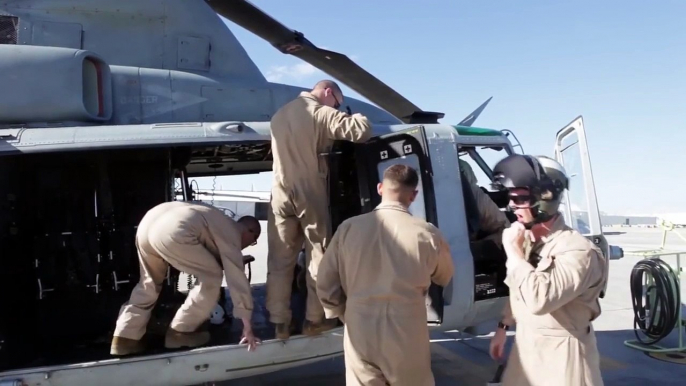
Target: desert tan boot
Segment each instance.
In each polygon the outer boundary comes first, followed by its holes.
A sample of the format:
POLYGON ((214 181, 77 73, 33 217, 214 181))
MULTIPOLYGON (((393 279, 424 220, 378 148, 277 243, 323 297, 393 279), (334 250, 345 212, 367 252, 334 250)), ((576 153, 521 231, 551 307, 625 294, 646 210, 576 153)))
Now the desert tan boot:
POLYGON ((276 339, 282 340, 286 340, 290 338, 290 328, 289 324, 283 323, 276 323, 275 326, 275 333, 276 339))
POLYGON ((136 340, 115 336, 114 336, 112 341, 111 346, 110 354, 116 356, 123 356, 138 353, 144 350, 144 347, 140 340, 136 340))
POLYGON ((206 331, 198 332, 180 332, 170 328, 167 331, 165 338, 165 348, 172 349, 186 347, 195 348, 204 345, 210 341, 210 333, 206 331))
POLYGON ((338 319, 334 318, 335 319, 324 319, 319 322, 313 322, 306 319, 303 325, 303 334, 309 336, 317 335, 321 333, 332 329, 336 327, 338 323, 338 319))

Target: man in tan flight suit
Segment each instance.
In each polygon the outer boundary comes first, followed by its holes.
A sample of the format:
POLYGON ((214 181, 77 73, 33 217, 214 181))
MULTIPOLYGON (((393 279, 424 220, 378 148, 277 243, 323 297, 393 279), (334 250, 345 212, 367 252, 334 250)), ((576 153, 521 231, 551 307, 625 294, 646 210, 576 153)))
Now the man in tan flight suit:
POLYGON ((345 323, 344 342, 346 373, 346 385, 384 385, 431 386, 435 384, 431 368, 430 343, 425 300, 431 282, 446 287, 455 272, 448 244, 438 229, 430 223, 411 215, 408 208, 417 195, 418 173, 406 165, 395 164, 386 169, 378 189, 383 201, 372 212, 348 219, 339 226, 320 265, 316 291, 328 317, 338 317, 345 323))
POLYGON ((580 385, 595 386, 603 385, 600 368, 600 359, 592 323, 601 313, 599 296, 607 280, 606 260, 599 248, 575 230, 567 226, 558 208, 563 191, 568 188, 568 179, 562 166, 550 158, 519 155, 511 155, 500 161, 494 168, 494 180, 507 190, 518 221, 503 232, 503 243, 508 257, 506 283, 510 289, 510 301, 503 313, 503 318, 491 342, 490 355, 495 359, 502 359, 506 338, 505 331, 516 322, 517 326, 514 345, 502 379, 504 386, 576 386, 580 385))
POLYGON ((470 187, 478 208, 480 229, 489 235, 493 235, 510 226, 510 222, 505 215, 488 195, 479 187, 477 179, 471 167, 466 161, 459 159, 459 166, 463 176, 465 177, 470 187))
POLYGON ((206 344, 210 338, 209 332, 196 331, 201 324, 208 319, 219 298, 222 281, 222 267, 234 306, 233 313, 236 318, 242 319, 244 329, 241 343, 248 343, 249 349, 253 351, 258 340, 253 335, 251 321, 253 302, 251 288, 244 271, 244 261, 241 250, 256 243, 261 231, 259 221, 251 216, 244 216, 236 222, 216 207, 202 203, 176 201, 163 203, 149 210, 140 222, 136 236, 136 246, 138 250, 141 276, 139 282, 133 290, 129 302, 122 306, 117 322, 111 347, 111 355, 126 355, 140 352, 144 349, 141 341, 154 306, 158 298, 169 264, 179 270, 195 276, 199 282, 189 293, 185 303, 180 307, 172 321, 165 338, 165 348, 194 347, 206 344))
POLYGON ((296 260, 304 241, 306 245, 307 286, 308 290, 305 320, 303 331, 306 335, 314 335, 335 327, 337 320, 324 320, 324 311, 316 296, 317 269, 330 237, 328 183, 328 161, 325 153, 329 153, 334 140, 345 140, 353 142, 363 142, 370 138, 372 131, 370 121, 360 114, 349 115, 338 110, 343 100, 342 92, 334 81, 325 80, 317 83, 311 92, 303 92, 294 100, 288 103, 276 112, 271 122, 271 139, 273 155, 273 177, 271 204, 273 226, 268 223, 268 241, 269 245, 266 306, 270 314, 270 321, 276 325, 276 339, 287 339, 290 335, 289 327, 292 317, 290 308, 291 290, 296 260))

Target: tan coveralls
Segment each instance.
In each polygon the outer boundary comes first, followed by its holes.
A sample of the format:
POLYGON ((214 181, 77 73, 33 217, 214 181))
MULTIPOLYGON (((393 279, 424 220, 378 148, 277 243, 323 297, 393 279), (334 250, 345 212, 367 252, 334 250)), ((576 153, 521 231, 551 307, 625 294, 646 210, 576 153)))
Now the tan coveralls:
POLYGON ((411 215, 400 203, 382 202, 374 211, 348 219, 339 226, 320 265, 317 292, 328 318, 338 317, 345 322, 344 345, 346 372, 346 385, 388 385, 426 386, 435 385, 431 367, 430 342, 425 301, 431 281, 445 287, 453 276, 454 268, 448 244, 435 226, 411 215))
POLYGON ((312 322, 320 322, 325 315, 316 295, 316 282, 318 266, 330 237, 330 229, 328 199, 328 157, 319 154, 329 152, 335 139, 362 143, 371 137, 372 131, 371 123, 361 114, 349 115, 322 104, 309 92, 302 92, 298 97, 281 108, 271 120, 271 130, 273 158, 273 181, 271 194, 272 225, 268 224, 268 241, 269 245, 266 306, 272 323, 289 323, 291 319, 290 300, 295 264, 304 241, 306 245, 307 284, 308 290, 306 318, 312 322))
POLYGON ((140 281, 133 290, 129 302, 121 308, 114 335, 139 341, 144 334, 153 308, 158 298, 169 264, 179 270, 197 277, 198 283, 189 293, 185 303, 180 307, 171 323, 171 328, 180 332, 194 332, 209 316, 219 299, 222 282, 222 266, 234 306, 233 313, 236 318, 252 317, 253 301, 250 285, 244 271, 240 229, 236 222, 214 207, 205 204, 176 201, 161 204, 148 211, 137 228, 136 241, 140 264, 140 281))
POLYGON ((551 233, 532 245, 527 245, 526 254, 530 261, 538 256, 542 257, 536 268, 527 262, 508 263, 508 274, 505 282, 510 288, 510 302, 504 311, 504 322, 509 325, 517 323, 515 341, 503 377, 503 386, 599 386, 603 385, 600 368, 600 359, 592 323, 601 313, 599 295, 605 284, 608 274, 602 252, 588 240, 576 231, 565 225, 561 214, 552 225, 551 233))
MULTIPOLYGON (((480 189, 477 179, 470 165, 461 159, 459 159, 459 166, 464 175, 466 176, 476 202, 479 213, 480 225, 480 229, 490 234, 494 234, 510 226, 510 222, 505 215, 488 195, 480 189)), ((502 242, 498 240, 499 245, 502 242)))

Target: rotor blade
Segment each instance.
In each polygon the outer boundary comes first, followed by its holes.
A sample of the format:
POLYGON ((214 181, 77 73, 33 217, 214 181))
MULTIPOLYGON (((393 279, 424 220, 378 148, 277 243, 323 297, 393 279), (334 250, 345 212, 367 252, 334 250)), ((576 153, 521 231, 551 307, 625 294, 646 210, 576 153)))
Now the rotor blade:
POLYGON ((396 117, 408 123, 437 123, 438 119, 443 118, 444 113, 425 112, 391 88, 363 69, 345 55, 338 53, 318 48, 299 32, 288 28, 246 0, 204 0, 215 12, 267 41, 283 53, 295 56, 335 78, 369 100, 396 117))
POLYGON ((488 104, 491 101, 492 97, 490 97, 475 110, 471 113, 459 123, 458 124, 458 125, 463 126, 472 126, 472 125, 476 120, 488 104))

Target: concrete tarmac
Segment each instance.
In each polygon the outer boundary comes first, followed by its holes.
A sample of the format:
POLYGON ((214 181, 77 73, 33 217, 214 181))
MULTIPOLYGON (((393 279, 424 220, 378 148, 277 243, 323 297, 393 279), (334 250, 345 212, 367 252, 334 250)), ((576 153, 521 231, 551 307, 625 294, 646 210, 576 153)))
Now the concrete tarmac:
MULTIPOLYGON (((626 346, 623 341, 636 339, 633 328, 634 316, 629 285, 629 279, 633 267, 643 257, 628 255, 632 251, 658 248, 662 240, 662 230, 653 228, 612 227, 603 229, 610 244, 624 248, 625 258, 610 263, 610 277, 606 296, 601 300, 602 314, 594 324, 601 354, 601 369, 606 386, 636 386, 654 382, 662 386, 686 385, 686 352, 680 364, 672 363, 653 358, 640 351, 626 346)), ((484 386, 491 380, 497 366, 488 354, 490 335, 474 336, 457 332, 437 333, 432 336, 432 366, 437 386, 459 385, 472 386, 484 386)), ((286 386, 297 385, 301 386, 318 385, 334 386, 345 385, 345 369, 342 357, 315 364, 263 375, 231 381, 231 386, 266 386, 271 385, 286 386)), ((266 276, 266 253, 259 245, 266 246, 266 240, 260 240, 258 246, 244 252, 255 255, 261 264, 253 264, 253 282, 263 281, 266 276)), ((681 263, 686 266, 686 241, 672 235, 667 238, 666 249, 685 252, 681 263)), ((673 333, 658 344, 669 347, 677 347, 679 338, 676 328, 673 333)), ((676 259, 672 256, 666 256, 662 258, 676 270, 676 259)), ((684 346, 686 346, 686 329, 682 329, 684 346)), ((682 300, 686 298, 686 291, 681 287, 682 300)), ((686 229, 677 230, 686 237, 686 229)), ((682 277, 682 285, 686 283, 686 278, 682 277)), ((219 383, 215 385, 226 385, 230 383, 219 383)))

